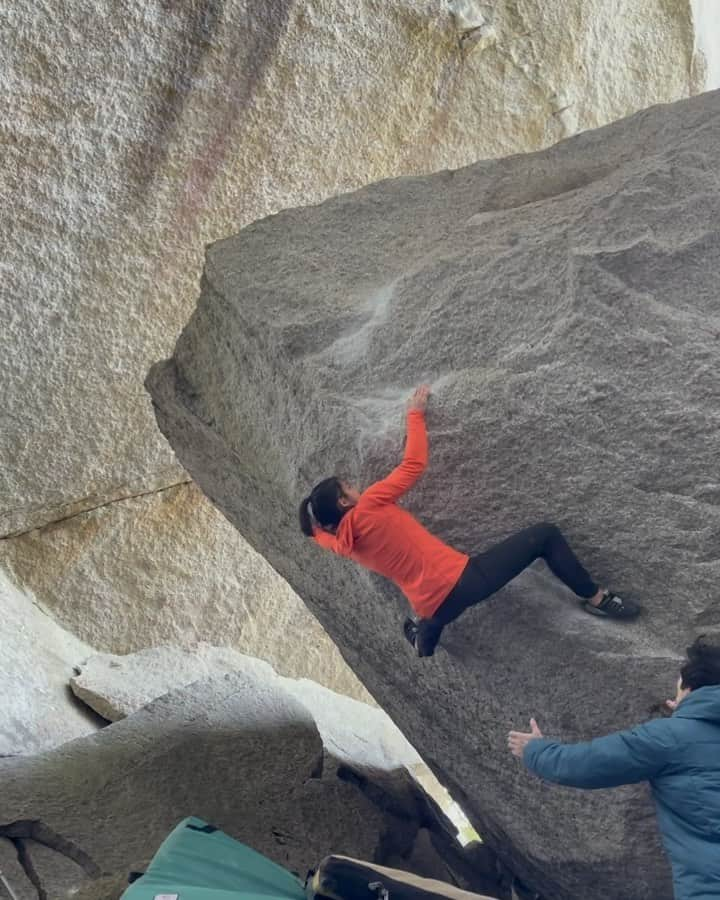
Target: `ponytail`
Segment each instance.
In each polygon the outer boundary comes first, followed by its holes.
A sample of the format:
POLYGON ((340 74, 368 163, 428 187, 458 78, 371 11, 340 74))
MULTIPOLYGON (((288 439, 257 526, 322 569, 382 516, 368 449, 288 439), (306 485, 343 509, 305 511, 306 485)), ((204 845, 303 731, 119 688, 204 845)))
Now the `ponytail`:
POLYGON ((299 509, 299 518, 301 531, 307 536, 312 538, 314 531, 312 518, 310 512, 311 496, 307 496, 301 503, 299 509))
POLYGON ((344 495, 342 483, 338 477, 328 478, 316 485, 310 495, 303 500, 299 508, 299 521, 302 532, 307 536, 312 537, 314 533, 314 520, 321 528, 334 532, 348 509, 340 506, 339 501, 344 495))

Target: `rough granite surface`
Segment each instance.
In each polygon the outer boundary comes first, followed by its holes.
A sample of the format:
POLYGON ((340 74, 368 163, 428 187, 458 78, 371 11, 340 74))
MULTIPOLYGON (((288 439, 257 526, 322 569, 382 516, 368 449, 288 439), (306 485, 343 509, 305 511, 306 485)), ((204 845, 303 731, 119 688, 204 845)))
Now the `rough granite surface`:
POLYGON ((202 498, 184 485, 171 497, 165 489, 188 479, 155 426, 141 383, 150 362, 167 355, 192 309, 206 244, 280 209, 313 203, 384 177, 465 165, 480 158, 532 150, 660 101, 676 99, 702 89, 706 68, 690 0, 640 0, 617 11, 604 0, 463 2, 346 0, 262 3, 255 0, 96 3, 85 0, 15 1, 0 9, 3 39, 0 130, 3 147, 0 199, 10 214, 0 226, 3 251, 0 345, 4 415, 0 444, 0 536, 27 534, 16 548, 8 540, 2 550, 44 606, 101 650, 123 653, 164 642, 216 641, 226 622, 239 650, 263 657, 288 675, 313 677, 330 687, 367 699, 315 623, 267 566, 259 565, 202 498), (306 636, 307 657, 286 638, 293 625, 306 636))
POLYGON ((159 488, 183 478, 172 454, 157 433, 141 385, 148 363, 168 351, 192 307, 204 244, 283 207, 312 202, 390 175, 421 172, 546 145, 575 130, 595 126, 661 100, 676 99, 700 88, 690 0, 643 0, 619 15, 609 15, 606 0, 579 0, 556 6, 539 1, 496 3, 491 11, 498 42, 466 54, 449 8, 433 0, 408 0, 383 6, 369 0, 315 0, 310 4, 248 0, 111 4, 71 0, 46 5, 22 0, 5 6, 0 14, 5 75, 0 81, 5 149, 0 196, 13 215, 5 218, 2 352, 6 424, 0 435, 0 457, 15 462, 0 473, 0 534, 14 533, 123 497, 159 488))
POLYGON ((388 180, 311 208, 291 210, 256 223, 208 250, 200 300, 169 361, 156 365, 147 379, 161 428, 199 486, 307 603, 368 689, 469 812, 482 836, 532 887, 554 900, 670 900, 671 890, 646 786, 582 793, 545 785, 528 775, 506 751, 506 733, 535 714, 546 734, 573 741, 632 725, 673 688, 679 656, 694 632, 719 625, 720 454, 720 307, 716 265, 720 256, 720 92, 656 108, 542 151, 424 177, 388 180), (430 470, 409 499, 410 508, 450 544, 473 553, 521 526, 546 518, 558 522, 597 579, 645 603, 646 615, 632 626, 590 618, 541 566, 450 627, 435 658, 413 658, 399 628, 406 605, 390 585, 318 549, 298 532, 296 505, 314 481, 335 471, 363 485, 388 471, 402 451, 404 399, 419 381, 430 381, 434 394, 428 414, 431 447, 430 470))
POLYGON ((233 672, 246 672, 262 684, 274 685, 297 699, 313 717, 326 749, 338 762, 379 770, 391 771, 404 767, 413 768, 421 764, 420 757, 383 711, 328 689, 308 679, 283 678, 266 662, 242 654, 230 647, 217 647, 201 643, 187 648, 164 646, 150 648, 128 655, 100 654, 89 656, 70 681, 74 694, 105 719, 115 721, 130 715, 171 690, 181 688, 197 681, 233 672))
POLYGON ((162 643, 183 647, 202 641, 227 646, 268 661, 284 676, 312 678, 328 687, 369 703, 373 700, 347 666, 321 626, 289 586, 190 482, 76 515, 0 543, 0 562, 18 584, 23 584, 64 627, 99 650, 123 655, 162 643))

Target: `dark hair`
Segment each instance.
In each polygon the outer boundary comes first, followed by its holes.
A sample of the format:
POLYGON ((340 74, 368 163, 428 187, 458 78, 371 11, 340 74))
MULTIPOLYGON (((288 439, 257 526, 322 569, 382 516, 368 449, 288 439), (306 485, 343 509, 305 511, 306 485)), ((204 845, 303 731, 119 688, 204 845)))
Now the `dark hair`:
POLYGON ((319 525, 324 528, 334 530, 348 510, 339 506, 338 500, 345 495, 341 481, 338 477, 334 476, 322 481, 315 486, 310 495, 303 500, 299 508, 299 516, 300 526, 304 534, 308 536, 313 536, 313 524, 310 512, 319 525))
POLYGON ((705 686, 720 685, 720 638, 712 640, 705 635, 700 635, 686 651, 688 660, 681 668, 681 688, 693 690, 705 686))

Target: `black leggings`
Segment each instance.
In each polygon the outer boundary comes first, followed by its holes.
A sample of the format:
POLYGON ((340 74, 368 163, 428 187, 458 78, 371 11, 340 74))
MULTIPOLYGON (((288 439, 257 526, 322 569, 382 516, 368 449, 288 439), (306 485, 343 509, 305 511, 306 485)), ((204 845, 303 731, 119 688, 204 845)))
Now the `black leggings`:
POLYGON ((415 643, 421 656, 429 655, 433 652, 444 626, 453 621, 468 608, 488 598, 527 568, 535 560, 542 558, 557 577, 577 595, 586 599, 593 597, 599 589, 575 555, 558 527, 546 521, 520 531, 481 554, 471 557, 458 582, 437 610, 431 619, 420 619, 415 643))

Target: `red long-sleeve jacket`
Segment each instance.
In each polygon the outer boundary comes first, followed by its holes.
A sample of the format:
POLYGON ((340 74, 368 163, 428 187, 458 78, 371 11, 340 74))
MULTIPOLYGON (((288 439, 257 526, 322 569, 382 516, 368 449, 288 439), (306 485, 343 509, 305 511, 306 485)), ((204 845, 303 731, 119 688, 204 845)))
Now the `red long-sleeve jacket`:
POLYGON ((384 479, 375 483, 362 493, 358 502, 342 519, 334 535, 319 528, 314 531, 315 540, 322 546, 392 580, 403 592, 417 614, 423 618, 431 617, 458 581, 468 561, 468 556, 453 549, 428 532, 409 512, 396 504, 399 498, 413 486, 428 464, 428 443, 424 415, 419 409, 408 412, 406 448, 402 462, 384 479))

